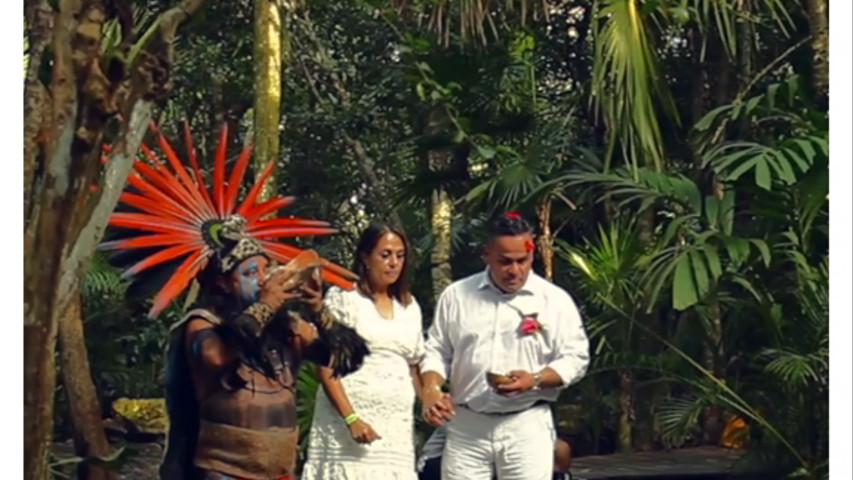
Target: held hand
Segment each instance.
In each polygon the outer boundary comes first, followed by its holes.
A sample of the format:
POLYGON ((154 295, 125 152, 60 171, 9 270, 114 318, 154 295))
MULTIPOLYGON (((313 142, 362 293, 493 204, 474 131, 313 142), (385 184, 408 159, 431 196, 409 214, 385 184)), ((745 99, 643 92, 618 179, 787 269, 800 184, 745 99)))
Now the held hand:
POLYGON ((292 298, 299 296, 299 292, 294 292, 294 281, 296 277, 293 272, 282 269, 278 269, 271 274, 264 282, 260 290, 259 300, 277 311, 284 302, 292 298))
POLYGON ((422 415, 427 422, 434 426, 439 427, 443 425, 444 420, 448 420, 455 415, 455 410, 451 401, 450 395, 437 389, 431 389, 423 395, 422 415))
POLYGON ((369 424, 361 420, 357 420, 348 427, 352 437, 356 442, 364 444, 370 444, 375 440, 381 438, 373 429, 369 424))
POLYGON ((498 393, 504 395, 511 396, 532 389, 535 384, 534 376, 529 372, 521 370, 516 370, 509 372, 508 376, 514 380, 510 383, 497 386, 498 393))

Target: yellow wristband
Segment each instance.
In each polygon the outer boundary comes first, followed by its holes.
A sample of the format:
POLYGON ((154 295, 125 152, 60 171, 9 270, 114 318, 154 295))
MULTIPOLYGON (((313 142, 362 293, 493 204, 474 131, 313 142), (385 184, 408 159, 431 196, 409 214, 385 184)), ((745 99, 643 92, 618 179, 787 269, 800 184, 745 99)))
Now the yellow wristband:
POLYGON ((351 425, 360 419, 356 413, 351 413, 351 414, 345 417, 344 420, 347 426, 351 425))

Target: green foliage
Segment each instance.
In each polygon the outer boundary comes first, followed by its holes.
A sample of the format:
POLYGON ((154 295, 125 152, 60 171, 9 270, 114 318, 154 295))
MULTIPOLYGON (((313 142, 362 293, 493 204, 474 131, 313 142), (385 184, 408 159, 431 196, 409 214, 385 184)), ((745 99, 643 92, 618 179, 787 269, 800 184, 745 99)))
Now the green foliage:
MULTIPOLYGON (((494 212, 518 208, 529 218, 543 206, 549 207, 556 260, 554 281, 569 290, 582 310, 594 353, 588 377, 562 395, 560 407, 571 407, 577 452, 610 452, 619 427, 621 394, 631 394, 636 411, 634 443, 645 447, 699 445, 710 408, 746 419, 745 444, 766 465, 819 477, 827 459, 828 297, 828 117, 810 102, 808 55, 797 50, 784 59, 777 56, 804 41, 806 22, 783 1, 633 0, 565 1, 545 14, 538 2, 383 2, 372 0, 306 3, 284 11, 282 154, 276 180, 279 190, 300 199, 285 213, 333 220, 342 231, 338 236, 298 241, 343 264, 351 263, 356 237, 371 219, 399 218, 411 238, 412 284, 429 325, 432 312, 430 202, 436 188, 447 192, 455 204, 451 230, 453 275, 456 279, 483 268, 478 253, 487 220, 494 212), (625 393, 619 375, 629 372, 634 382, 625 393), (442 169, 430 164, 435 155, 448 160, 442 169)), ((165 131, 179 137, 179 121, 187 117, 200 137, 200 158, 206 159, 223 120, 240 132, 230 150, 235 151, 251 127, 252 55, 252 4, 245 0, 207 5, 176 40, 175 90, 157 116, 165 131)), ((142 318, 144 299, 128 298, 122 278, 98 256, 82 285, 87 338, 95 378, 103 396, 152 396, 160 393, 157 382, 168 324, 179 316, 179 305, 157 322, 142 318)), ((318 383, 312 367, 306 366, 299 374, 301 448, 304 453, 318 383)), ((149 11, 159 11, 172 2, 146 1, 149 11)))
POLYGON ((725 182, 734 182, 747 173, 754 174, 754 183, 765 190, 770 190, 775 182, 791 186, 819 160, 825 161, 828 157, 828 132, 825 125, 811 123, 806 116, 811 113, 803 106, 803 86, 800 77, 791 76, 786 81, 769 85, 766 92, 745 101, 719 107, 711 111, 694 126, 695 131, 704 132, 720 121, 742 122, 755 126, 771 123, 789 128, 787 133, 766 136, 765 143, 750 141, 738 141, 724 142, 709 149, 703 158, 703 166, 710 166, 725 182))

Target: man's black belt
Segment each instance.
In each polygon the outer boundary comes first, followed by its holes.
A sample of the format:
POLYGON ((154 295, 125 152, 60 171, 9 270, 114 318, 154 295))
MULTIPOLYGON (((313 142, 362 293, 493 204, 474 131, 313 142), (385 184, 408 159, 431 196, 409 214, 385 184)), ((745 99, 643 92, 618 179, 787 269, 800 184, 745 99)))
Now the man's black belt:
POLYGON ((471 408, 466 404, 457 405, 473 412, 483 415, 500 417, 517 414, 538 406, 548 404, 548 401, 544 400, 539 400, 529 406, 529 407, 513 411, 505 412, 482 412, 475 410, 471 408))

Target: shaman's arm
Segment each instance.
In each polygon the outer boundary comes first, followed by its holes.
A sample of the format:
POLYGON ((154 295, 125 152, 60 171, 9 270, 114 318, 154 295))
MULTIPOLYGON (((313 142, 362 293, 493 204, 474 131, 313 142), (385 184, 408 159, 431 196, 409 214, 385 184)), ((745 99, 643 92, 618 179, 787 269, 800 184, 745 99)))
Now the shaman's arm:
POLYGON ((322 366, 331 368, 333 377, 344 376, 357 370, 361 365, 365 356, 370 353, 365 340, 357 334, 355 330, 338 322, 331 311, 325 306, 318 312, 305 311, 301 314, 290 311, 292 330, 302 346, 303 358, 322 366), (308 318, 307 322, 304 317, 308 318))
POLYGON ((223 340, 216 332, 213 324, 206 319, 194 318, 189 321, 186 327, 185 346, 188 358, 192 364, 198 365, 211 374, 215 374, 221 371, 233 363, 236 357, 223 340))

